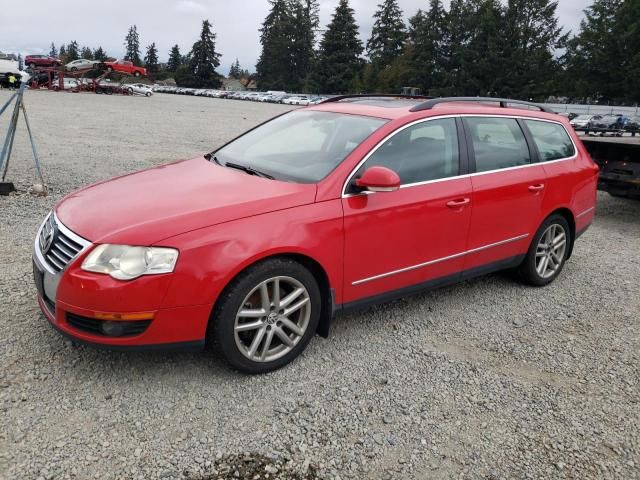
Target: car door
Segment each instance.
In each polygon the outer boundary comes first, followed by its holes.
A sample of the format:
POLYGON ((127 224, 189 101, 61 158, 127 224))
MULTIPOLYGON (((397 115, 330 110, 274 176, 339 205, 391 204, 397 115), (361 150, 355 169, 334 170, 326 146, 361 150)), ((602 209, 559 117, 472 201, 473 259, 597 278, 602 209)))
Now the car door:
POLYGON ((422 121, 409 125, 382 141, 363 161, 349 179, 343 197, 345 240, 344 275, 344 302, 349 303, 434 281, 454 280, 462 268, 461 252, 465 250, 471 214, 471 179, 465 175, 467 166, 466 147, 459 137, 460 121, 453 117, 422 121), (354 181, 372 166, 383 166, 394 170, 400 177, 402 186, 398 191, 380 193, 358 192, 354 181))
POLYGON ((537 163, 533 148, 528 142, 520 120, 508 117, 464 117, 472 176, 473 201, 473 212, 469 232, 468 253, 465 257, 464 269, 468 271, 484 268, 498 267, 505 263, 516 262, 520 256, 525 254, 535 232, 542 220, 543 201, 548 181, 543 166, 537 163))

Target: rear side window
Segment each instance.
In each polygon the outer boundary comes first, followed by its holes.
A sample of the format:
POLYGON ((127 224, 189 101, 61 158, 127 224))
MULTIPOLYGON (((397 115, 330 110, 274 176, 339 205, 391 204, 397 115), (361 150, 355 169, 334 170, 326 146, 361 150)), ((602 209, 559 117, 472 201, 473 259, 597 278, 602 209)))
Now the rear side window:
POLYGON ((391 169, 399 175, 403 185, 435 180, 457 176, 459 172, 458 134, 455 118, 429 120, 404 129, 385 142, 365 163, 357 173, 356 177, 363 174, 366 169, 375 166, 383 166, 391 169))
POLYGON ((574 145, 566 131, 562 125, 554 123, 530 120, 526 120, 525 122, 531 133, 538 150, 541 161, 550 161, 571 157, 576 154, 574 145))
POLYGON ((484 172, 531 164, 531 158, 525 136, 516 120, 509 118, 472 117, 465 120, 470 135, 472 139, 476 168, 476 172, 484 172))

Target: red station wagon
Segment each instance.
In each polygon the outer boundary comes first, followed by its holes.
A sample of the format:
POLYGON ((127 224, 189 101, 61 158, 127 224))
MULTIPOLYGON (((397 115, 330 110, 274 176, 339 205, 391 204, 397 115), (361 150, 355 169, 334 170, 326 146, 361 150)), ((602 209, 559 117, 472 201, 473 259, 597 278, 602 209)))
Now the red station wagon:
POLYGON ((345 96, 276 117, 203 157, 145 170, 84 188, 61 200, 40 227, 35 240, 34 273, 40 307, 53 327, 75 341, 120 349, 194 348, 211 341, 234 368, 253 374, 282 367, 300 354, 316 333, 326 337, 334 314, 503 269, 513 269, 526 284, 546 286, 560 274, 578 239, 595 217, 598 170, 567 120, 540 106, 511 100, 469 98, 433 99, 345 96))

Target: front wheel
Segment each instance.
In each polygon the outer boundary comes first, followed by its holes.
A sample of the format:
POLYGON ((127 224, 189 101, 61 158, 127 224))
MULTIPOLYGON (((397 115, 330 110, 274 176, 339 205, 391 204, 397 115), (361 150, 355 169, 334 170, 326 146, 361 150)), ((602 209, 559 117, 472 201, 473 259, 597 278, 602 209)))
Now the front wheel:
POLYGON ((568 256, 572 239, 569 224, 562 215, 552 215, 541 225, 534 238, 525 259, 518 269, 518 274, 522 281, 533 286, 546 286, 555 280, 561 272, 568 256))
POLYGON ((231 366, 243 372, 252 374, 263 373, 275 370, 289 363, 301 353, 315 334, 320 316, 321 301, 319 288, 313 275, 301 264, 289 259, 271 259, 255 265, 238 276, 227 288, 220 298, 211 320, 209 336, 231 366))
POLYGON ((134 74, 135 77, 140 77, 141 73, 139 71, 135 71, 134 74))

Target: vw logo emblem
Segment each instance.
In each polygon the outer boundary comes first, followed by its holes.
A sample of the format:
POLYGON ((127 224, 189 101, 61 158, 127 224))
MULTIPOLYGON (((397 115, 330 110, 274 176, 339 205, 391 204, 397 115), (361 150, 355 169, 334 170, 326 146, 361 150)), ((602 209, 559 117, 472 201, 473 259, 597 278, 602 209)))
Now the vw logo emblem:
POLYGON ((54 241, 56 234, 56 227, 51 222, 47 222, 44 226, 41 234, 40 243, 41 249, 44 254, 48 253, 54 241))

